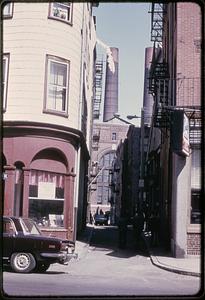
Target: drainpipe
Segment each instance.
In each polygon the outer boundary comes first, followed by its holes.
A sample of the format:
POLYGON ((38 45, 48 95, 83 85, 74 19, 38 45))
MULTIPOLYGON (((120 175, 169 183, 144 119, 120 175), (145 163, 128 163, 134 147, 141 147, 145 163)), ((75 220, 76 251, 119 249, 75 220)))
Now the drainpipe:
MULTIPOLYGON (((73 215, 73 227, 74 231, 73 235, 74 241, 76 241, 77 233, 77 227, 78 201, 79 196, 80 176, 80 168, 81 158, 82 152, 81 145, 79 145, 75 156, 75 172, 76 176, 74 192, 74 196, 73 215)), ((82 3, 83 7, 83 17, 82 21, 81 38, 81 52, 80 73, 80 81, 79 85, 80 87, 79 104, 78 125, 78 130, 81 131, 82 115, 82 101, 83 81, 84 71, 83 66, 84 58, 83 60, 84 52, 84 31, 85 11, 85 4, 87 3, 82 3)))

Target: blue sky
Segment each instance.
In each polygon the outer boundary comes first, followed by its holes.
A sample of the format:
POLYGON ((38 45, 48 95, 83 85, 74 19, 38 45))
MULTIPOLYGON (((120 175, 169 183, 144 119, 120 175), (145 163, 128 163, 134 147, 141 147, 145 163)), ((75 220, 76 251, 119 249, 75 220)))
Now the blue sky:
POLYGON ((119 110, 120 116, 126 119, 126 115, 133 114, 140 115, 143 101, 144 62, 144 58, 145 48, 154 45, 150 40, 151 25, 151 16, 148 12, 150 9, 150 3, 137 3, 121 2, 113 3, 109 2, 105 3, 100 2, 99 6, 94 9, 94 15, 96 15, 97 33, 98 38, 110 46, 119 48, 119 110))

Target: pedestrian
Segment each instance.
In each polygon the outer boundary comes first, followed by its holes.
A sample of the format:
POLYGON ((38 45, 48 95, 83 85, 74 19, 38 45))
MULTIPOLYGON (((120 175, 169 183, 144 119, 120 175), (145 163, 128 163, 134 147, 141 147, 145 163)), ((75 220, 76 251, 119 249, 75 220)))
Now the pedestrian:
POLYGON ((90 212, 90 223, 92 226, 93 222, 93 217, 91 211, 90 212))
POLYGON ((119 248, 124 249, 126 247, 127 241, 127 221, 125 217, 123 216, 121 217, 120 218, 118 224, 119 240, 119 248))
POLYGON ((137 212, 139 213, 136 213, 133 219, 133 227, 134 239, 135 247, 139 249, 141 249, 143 244, 142 234, 144 227, 144 216, 142 212, 137 212))
POLYGON ((155 211, 155 213, 152 213, 150 218, 150 222, 151 238, 151 245, 154 246, 158 246, 159 244, 159 232, 160 222, 159 213, 158 215, 155 211))

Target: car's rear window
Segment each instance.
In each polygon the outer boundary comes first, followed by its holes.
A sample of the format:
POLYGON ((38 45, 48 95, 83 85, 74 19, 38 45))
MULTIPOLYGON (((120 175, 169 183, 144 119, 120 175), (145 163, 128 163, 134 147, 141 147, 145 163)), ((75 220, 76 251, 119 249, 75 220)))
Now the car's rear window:
POLYGON ((3 233, 10 234, 14 234, 15 232, 15 230, 11 221, 12 220, 4 220, 3 223, 3 233))
POLYGON ((25 232, 31 234, 40 235, 41 233, 37 226, 33 221, 29 219, 24 219, 24 218, 20 221, 22 221, 22 225, 25 232))

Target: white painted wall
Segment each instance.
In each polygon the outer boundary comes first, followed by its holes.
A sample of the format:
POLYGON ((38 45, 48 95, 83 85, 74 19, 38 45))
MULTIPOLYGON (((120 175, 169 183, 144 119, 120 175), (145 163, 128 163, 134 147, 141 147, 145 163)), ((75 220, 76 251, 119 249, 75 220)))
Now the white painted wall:
MULTIPOLYGON (((81 32, 83 20, 83 6, 84 4, 86 17, 85 19, 89 34, 89 28, 88 24, 90 12, 88 10, 87 3, 73 3, 73 26, 59 21, 48 18, 49 8, 49 3, 14 3, 13 18, 4 20, 3 37, 3 53, 10 53, 9 78, 7 101, 7 108, 4 114, 4 120, 18 120, 35 121, 62 125, 77 128, 79 125, 78 120, 80 108, 80 97, 81 83, 80 79, 81 65, 81 41, 82 37, 81 32), (57 56, 66 59, 70 61, 70 69, 68 111, 69 118, 43 113, 43 111, 45 72, 46 54, 57 56)), ((92 54, 95 43, 95 35, 93 22, 91 18, 91 34, 92 40, 88 39, 91 62, 92 60, 92 54)), ((90 104, 92 92, 92 76, 90 75, 87 82, 88 96, 89 118, 90 116, 90 104)), ((84 58, 85 62, 88 56, 88 54, 84 58)))

